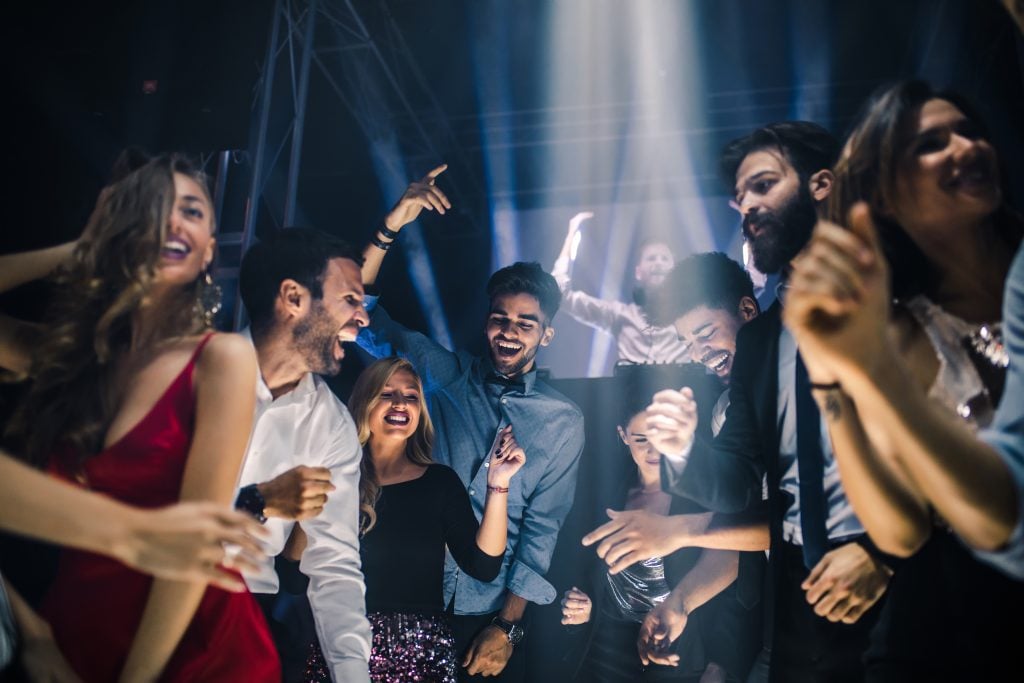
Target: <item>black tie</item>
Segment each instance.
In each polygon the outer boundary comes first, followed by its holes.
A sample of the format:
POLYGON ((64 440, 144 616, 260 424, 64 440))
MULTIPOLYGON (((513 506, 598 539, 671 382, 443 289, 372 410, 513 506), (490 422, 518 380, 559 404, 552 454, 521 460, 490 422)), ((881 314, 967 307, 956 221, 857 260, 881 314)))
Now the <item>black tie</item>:
POLYGON ((820 415, 810 389, 807 370, 798 352, 796 368, 797 447, 799 486, 799 500, 804 562, 808 569, 815 567, 827 550, 826 508, 824 496, 823 475, 824 464, 821 441, 820 415))

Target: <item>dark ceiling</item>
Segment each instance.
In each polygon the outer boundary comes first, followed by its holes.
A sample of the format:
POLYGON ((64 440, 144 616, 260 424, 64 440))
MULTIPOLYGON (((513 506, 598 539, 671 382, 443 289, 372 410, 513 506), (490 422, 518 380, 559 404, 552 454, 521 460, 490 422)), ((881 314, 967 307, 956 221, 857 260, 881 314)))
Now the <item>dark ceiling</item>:
MULTIPOLYGON (((977 102, 1005 156, 1021 205, 1023 107, 1020 42, 996 0, 677 0, 449 0, 440 3, 415 0, 319 0, 338 22, 319 21, 316 39, 324 69, 312 68, 298 195, 298 220, 361 242, 395 196, 381 180, 380 144, 390 141, 406 178, 422 173, 437 160, 454 163, 443 185, 460 198, 455 216, 423 219, 425 241, 454 340, 462 345, 476 340, 479 315, 466 315, 491 266, 493 208, 500 203, 522 211, 604 202, 655 201, 693 195, 718 204, 725 201, 716 173, 716 154, 726 141, 767 121, 805 116, 841 134, 867 94, 883 82, 917 75, 956 88, 977 102), (365 55, 345 45, 350 9, 358 15, 396 81, 356 84, 365 55), (344 73, 340 97, 324 74, 344 73), (674 26, 663 18, 684 16, 686 25, 674 26)), ((219 149, 246 150, 252 142, 254 104, 266 51, 273 3, 268 0, 166 0, 66 3, 43 0, 7 9, 4 36, 9 141, 5 148, 9 207, 1 246, 8 251, 71 238, 80 229, 118 149, 131 143, 155 150, 183 149, 210 159, 219 149), (155 80, 155 94, 143 92, 155 80)), ((409 290, 406 264, 400 257, 389 264, 385 289, 409 290)), ((425 321, 414 296, 396 301, 398 316, 417 326, 425 321)), ((724 248, 736 226, 715 223, 715 240, 724 248)), ((274 208, 268 204, 257 231, 272 229, 274 208)), ((558 249, 558 235, 540 250, 548 259, 558 249)))

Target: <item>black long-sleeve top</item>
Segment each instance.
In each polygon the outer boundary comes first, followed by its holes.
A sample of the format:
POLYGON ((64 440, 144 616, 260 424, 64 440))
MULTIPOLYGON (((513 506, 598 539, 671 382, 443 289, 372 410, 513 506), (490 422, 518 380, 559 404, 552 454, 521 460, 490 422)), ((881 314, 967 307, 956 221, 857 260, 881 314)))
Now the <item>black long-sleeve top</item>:
POLYGON ((476 545, 476 536, 479 526, 468 495, 458 475, 448 467, 432 463, 419 479, 383 486, 376 505, 377 521, 373 528, 363 536, 361 544, 362 569, 365 577, 367 612, 443 612, 443 578, 446 544, 462 571, 481 581, 493 581, 500 571, 503 555, 489 556, 476 545))

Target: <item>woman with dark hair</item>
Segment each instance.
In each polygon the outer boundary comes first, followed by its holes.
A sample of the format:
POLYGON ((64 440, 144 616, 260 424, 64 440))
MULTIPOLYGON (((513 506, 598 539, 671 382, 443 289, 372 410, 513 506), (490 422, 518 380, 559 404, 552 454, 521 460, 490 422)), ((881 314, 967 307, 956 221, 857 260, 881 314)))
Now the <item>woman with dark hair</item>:
MULTIPOLYGON (((562 622, 575 632, 580 644, 568 656, 577 662, 574 680, 589 683, 624 683, 628 681, 671 681, 709 683, 744 680, 756 650, 759 620, 751 619, 739 605, 733 585, 738 573, 739 555, 737 551, 685 547, 666 556, 649 557, 616 571, 601 556, 595 556, 588 576, 563 593, 562 622), (663 604, 681 617, 668 626, 669 617, 653 619, 663 604), (663 624, 670 633, 653 635, 663 624)), ((609 477, 616 485, 613 495, 604 500, 614 523, 618 510, 641 510, 656 515, 688 515, 710 519, 710 513, 691 502, 665 493, 661 486, 661 455, 647 437, 648 404, 657 391, 676 386, 692 386, 700 397, 701 427, 710 433, 711 402, 702 399, 718 395, 722 386, 699 365, 677 369, 638 367, 622 376, 616 433, 631 458, 619 468, 609 467, 609 477)))
MULTIPOLYGON (((510 480, 525 462, 525 455, 508 426, 500 431, 482 466, 487 468, 487 496, 482 520, 478 523, 465 488, 454 470, 432 462, 433 430, 419 376, 409 361, 391 356, 372 363, 358 378, 348 403, 364 450, 360 487, 362 569, 366 587, 366 609, 373 633, 369 678, 381 682, 424 680, 454 683, 457 665, 452 632, 445 619, 442 588, 446 546, 464 573, 485 582, 497 577, 505 552, 507 528, 507 497, 510 480)), ((313 681, 331 681, 318 647, 314 645, 306 677, 313 681)))
MULTIPOLYGON (((25 260, 43 273, 59 266, 54 304, 41 328, 7 318, 0 320, 0 358, 6 368, 34 380, 9 428, 30 460, 53 475, 131 505, 150 508, 186 501, 231 502, 252 421, 257 367, 251 345, 235 335, 212 333, 213 287, 208 271, 215 249, 213 210, 204 177, 181 157, 169 156, 139 164, 103 190, 83 235, 72 248, 51 250, 25 260)), ((50 624, 56 644, 78 676, 89 681, 213 680, 228 681, 269 681, 279 679, 279 666, 263 617, 249 593, 230 594, 203 581, 154 580, 109 558, 78 550, 65 550, 41 613, 50 624)))
POLYGON ((1002 390, 1006 364, 1000 333, 1003 284, 1022 233, 1021 219, 1005 204, 997 155, 979 118, 959 96, 933 91, 925 82, 909 81, 887 88, 869 103, 849 138, 836 168, 829 222, 820 222, 808 248, 795 260, 784 315, 804 354, 814 394, 827 418, 845 492, 872 539, 881 550, 906 559, 898 564, 867 658, 868 681, 1012 679, 1020 640, 1019 616, 1024 606, 1024 587, 976 560, 954 535, 949 520, 968 541, 973 533, 955 484, 1003 474, 998 462, 981 456, 968 461, 929 457, 921 450, 921 438, 898 426, 900 410, 919 393, 973 430, 989 425, 1002 390))

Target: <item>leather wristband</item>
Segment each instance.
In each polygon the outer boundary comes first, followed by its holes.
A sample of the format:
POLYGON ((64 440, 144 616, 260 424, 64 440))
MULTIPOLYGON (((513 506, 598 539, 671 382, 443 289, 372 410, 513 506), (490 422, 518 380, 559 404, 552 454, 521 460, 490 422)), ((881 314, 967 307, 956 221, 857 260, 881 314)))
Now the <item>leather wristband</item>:
POLYGON ((381 239, 376 235, 374 235, 371 240, 371 244, 380 249, 384 251, 388 251, 394 242, 386 242, 381 239))
POLYGON ((381 236, 388 239, 393 240, 397 239, 400 233, 397 231, 390 230, 386 225, 382 225, 379 229, 381 236))

